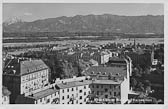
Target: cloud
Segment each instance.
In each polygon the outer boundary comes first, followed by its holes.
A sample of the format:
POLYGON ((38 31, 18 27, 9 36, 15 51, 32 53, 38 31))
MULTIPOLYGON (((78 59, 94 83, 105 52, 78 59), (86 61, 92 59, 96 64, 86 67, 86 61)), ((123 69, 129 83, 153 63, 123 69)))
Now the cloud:
POLYGON ((32 13, 26 12, 23 14, 26 16, 32 16, 32 13))

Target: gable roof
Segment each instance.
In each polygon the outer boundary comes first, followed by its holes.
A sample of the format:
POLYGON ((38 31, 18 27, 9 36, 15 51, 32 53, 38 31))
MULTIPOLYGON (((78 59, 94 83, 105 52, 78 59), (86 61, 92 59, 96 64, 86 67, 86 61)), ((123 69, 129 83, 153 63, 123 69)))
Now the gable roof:
POLYGON ((127 71, 125 67, 111 67, 97 66, 93 66, 89 68, 83 72, 85 75, 118 75, 118 74, 122 77, 127 77, 127 71))
POLYGON ((84 81, 79 81, 69 82, 58 84, 57 83, 57 87, 60 89, 63 89, 75 87, 80 86, 91 84, 91 81, 87 80, 82 80, 84 81))

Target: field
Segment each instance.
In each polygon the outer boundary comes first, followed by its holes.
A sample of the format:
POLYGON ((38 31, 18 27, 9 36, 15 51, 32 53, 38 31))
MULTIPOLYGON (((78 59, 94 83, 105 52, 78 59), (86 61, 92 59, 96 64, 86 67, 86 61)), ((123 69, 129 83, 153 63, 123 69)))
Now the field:
MULTIPOLYGON (((3 43, 4 48, 5 47, 7 47, 12 46, 10 47, 17 46, 21 46, 34 45, 38 45, 45 44, 43 45, 53 44, 64 45, 68 45, 70 44, 82 42, 85 43, 92 45, 100 45, 110 43, 127 43, 125 44, 133 43, 134 41, 133 37, 132 39, 128 39, 128 38, 126 39, 122 39, 106 40, 68 40, 56 41, 52 41, 36 42, 24 42, 18 43, 14 42, 10 43, 3 43)), ((153 43, 155 44, 164 43, 164 39, 162 38, 136 38, 135 41, 136 39, 136 43, 145 44, 151 45, 153 43)))

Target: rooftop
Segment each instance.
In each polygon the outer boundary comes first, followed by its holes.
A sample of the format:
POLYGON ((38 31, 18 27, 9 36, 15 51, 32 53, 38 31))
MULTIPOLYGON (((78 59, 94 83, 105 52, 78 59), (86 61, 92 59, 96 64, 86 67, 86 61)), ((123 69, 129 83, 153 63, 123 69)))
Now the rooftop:
POLYGON ((127 73, 126 68, 124 67, 111 67, 97 66, 93 66, 91 67, 85 71, 84 72, 85 75, 93 75, 91 74, 99 75, 97 74, 104 75, 119 75, 123 77, 126 77, 127 73))
POLYGON ((70 88, 80 86, 91 84, 91 81, 87 80, 82 80, 84 81, 79 81, 69 82, 58 84, 57 85, 58 88, 61 89, 70 88))
POLYGON ((4 74, 20 75, 26 75, 24 74, 34 73, 32 72, 36 71, 48 68, 48 66, 41 60, 39 60, 35 59, 37 60, 32 60, 22 59, 16 58, 18 59, 13 59, 7 60, 5 65, 4 72, 5 72, 4 74))
POLYGON ((122 83, 124 81, 118 80, 120 81, 108 80, 95 80, 91 83, 96 84, 112 84, 117 85, 122 83))
POLYGON ((37 100, 41 98, 43 98, 56 92, 60 90, 52 89, 47 89, 36 93, 32 95, 26 96, 29 98, 36 99, 37 100))

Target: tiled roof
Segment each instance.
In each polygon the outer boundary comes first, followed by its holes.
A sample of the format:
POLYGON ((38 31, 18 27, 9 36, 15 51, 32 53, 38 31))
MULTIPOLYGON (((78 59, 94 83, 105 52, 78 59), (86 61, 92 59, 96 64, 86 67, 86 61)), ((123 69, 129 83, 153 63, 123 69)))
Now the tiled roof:
POLYGON ((29 98, 36 99, 37 100, 41 98, 43 98, 49 95, 54 94, 54 93, 59 91, 60 90, 52 89, 47 89, 36 93, 32 95, 26 96, 29 98))
POLYGON ((58 88, 61 89, 69 88, 73 87, 86 85, 91 84, 91 81, 89 80, 82 80, 84 81, 79 81, 69 82, 58 84, 57 85, 58 88))
POLYGON ((93 66, 91 67, 85 71, 84 72, 85 75, 93 75, 91 74, 99 75, 97 74, 106 75, 115 75, 119 74, 119 76, 126 77, 127 74, 126 69, 125 67, 111 67, 97 66, 93 66))
POLYGON ((22 75, 30 73, 34 71, 40 70, 48 68, 48 66, 41 60, 32 60, 30 61, 22 61, 20 67, 20 71, 21 69, 20 75, 22 75))
POLYGON ((91 83, 94 84, 115 84, 113 85, 121 84, 123 82, 121 81, 108 80, 95 80, 91 83))
POLYGON ((19 59, 19 62, 18 59, 11 59, 7 61, 5 65, 4 72, 4 74, 19 75, 23 75, 34 72, 35 71, 36 71, 48 68, 48 66, 41 60, 31 60, 23 59, 19 59), (9 66, 11 67, 8 67, 9 66))

